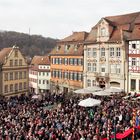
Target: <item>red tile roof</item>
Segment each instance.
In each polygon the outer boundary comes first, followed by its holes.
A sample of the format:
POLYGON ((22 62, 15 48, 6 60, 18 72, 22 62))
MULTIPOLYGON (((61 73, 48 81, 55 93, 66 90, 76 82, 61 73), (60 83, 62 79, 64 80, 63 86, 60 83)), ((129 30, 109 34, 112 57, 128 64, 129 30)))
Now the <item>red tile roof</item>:
POLYGON ((127 40, 140 40, 140 24, 138 25, 139 24, 135 25, 131 35, 129 39, 127 40))
POLYGON ((0 52, 0 63, 4 63, 5 58, 7 57, 13 48, 3 48, 0 52))
POLYGON ((81 55, 79 56, 83 55, 83 44, 85 40, 88 35, 88 33, 86 32, 74 32, 73 34, 57 42, 57 46, 57 47, 56 46, 50 53, 50 55, 79 55, 77 56, 81 55), (65 47, 67 46, 70 45, 68 49, 67 48, 67 51, 65 47), (60 46, 59 50, 58 48, 57 48, 58 46, 60 46), (74 49, 77 47, 77 50, 74 49))
POLYGON ((48 56, 34 56, 31 62, 32 65, 50 65, 50 61, 48 56))
POLYGON ((89 33, 82 31, 84 32, 73 32, 73 34, 57 42, 71 42, 80 41, 84 41, 86 38, 88 34, 89 33))
MULTIPOLYGON (((123 33, 122 35, 123 30, 125 30, 131 32, 133 30, 134 26, 134 24, 136 24, 140 23, 140 12, 136 12, 138 13, 132 13, 123 15, 111 16, 105 17, 100 20, 101 21, 102 19, 106 20, 109 24, 110 27, 111 25, 113 29, 114 30, 110 32, 110 37, 108 41, 108 42, 121 41, 122 37, 123 33)), ((96 43, 97 41, 97 30, 98 24, 101 22, 97 22, 99 23, 95 25, 91 30, 88 37, 87 38, 85 42, 89 42, 96 43)), ((138 38, 139 32, 138 28, 134 36, 136 36, 136 38, 138 38)))

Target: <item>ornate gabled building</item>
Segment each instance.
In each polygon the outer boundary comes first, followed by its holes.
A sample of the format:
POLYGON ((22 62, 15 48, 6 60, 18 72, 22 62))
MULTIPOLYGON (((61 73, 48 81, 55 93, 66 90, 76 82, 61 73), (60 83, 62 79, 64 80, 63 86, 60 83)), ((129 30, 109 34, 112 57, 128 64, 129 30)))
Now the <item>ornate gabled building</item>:
POLYGON ((14 48, 5 48, 0 51, 0 95, 5 96, 11 96, 23 94, 28 93, 28 65, 25 58, 24 57, 20 51, 18 47, 14 46, 12 47, 14 48))
POLYGON ((127 63, 128 57, 128 42, 127 40, 130 35, 132 31, 134 22, 139 13, 134 13, 130 14, 115 16, 111 16, 102 18, 91 30, 91 31, 85 42, 84 49, 84 87, 99 85, 101 88, 113 86, 122 88, 126 91, 128 91, 128 86, 127 82, 128 78, 128 61, 127 63))
POLYGON ((129 76, 128 74, 129 78, 128 82, 129 84, 129 91, 132 92, 140 92, 140 12, 139 14, 136 18, 134 22, 134 25, 133 30, 130 36, 129 41, 129 55, 128 53, 129 59, 129 76))
POLYGON ((50 52, 51 66, 51 89, 53 89, 53 92, 62 92, 66 93, 83 87, 83 52, 84 54, 83 47, 84 47, 83 44, 88 34, 87 32, 73 32, 73 34, 57 42, 57 46, 50 52))
POLYGON ((51 76, 50 69, 50 61, 48 56, 34 56, 31 62, 30 68, 29 71, 29 84, 30 92, 33 93, 38 94, 42 93, 46 93, 50 91, 50 80, 51 76))

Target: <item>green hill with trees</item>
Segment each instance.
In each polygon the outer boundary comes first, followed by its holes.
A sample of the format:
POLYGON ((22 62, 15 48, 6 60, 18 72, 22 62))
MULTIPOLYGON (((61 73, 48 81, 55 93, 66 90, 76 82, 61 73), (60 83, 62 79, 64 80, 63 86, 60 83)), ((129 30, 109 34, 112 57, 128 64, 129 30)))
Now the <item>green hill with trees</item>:
POLYGON ((33 57, 35 55, 44 55, 48 54, 51 50, 53 48, 57 45, 56 44, 57 39, 49 38, 49 37, 47 38, 40 35, 31 35, 23 33, 16 32, 12 31, 1 31, 0 34, 0 49, 8 47, 12 47, 14 45, 18 46, 24 55, 27 56, 33 57))

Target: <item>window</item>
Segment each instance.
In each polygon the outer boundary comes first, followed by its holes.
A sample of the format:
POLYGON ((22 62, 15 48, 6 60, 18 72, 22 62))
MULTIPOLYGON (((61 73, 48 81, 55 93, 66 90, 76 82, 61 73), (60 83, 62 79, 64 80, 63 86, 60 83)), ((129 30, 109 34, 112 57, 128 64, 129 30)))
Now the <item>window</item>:
POLYGON ((78 62, 76 58, 74 60, 74 65, 77 65, 77 61, 78 62))
POLYGON ((64 78, 67 79, 68 77, 68 72, 64 72, 64 78))
POLYGON ((25 81, 24 83, 24 88, 25 90, 27 85, 25 81))
POLYGON ((68 65, 68 59, 66 58, 64 58, 64 64, 67 65, 68 65))
POLYGON ((92 80, 92 86, 96 86, 96 80, 92 80))
POLYGON ((75 81, 78 80, 78 75, 75 71, 74 75, 74 79, 75 81))
POLYGON ((10 60, 10 67, 14 66, 13 65, 13 60, 10 60))
POLYGON ((19 79, 22 79, 22 72, 20 70, 19 75, 19 79))
POLYGON ((101 56, 105 56, 105 48, 101 48, 100 52, 101 50, 101 56))
POLYGON ((5 73, 4 76, 4 80, 7 81, 8 81, 8 73, 5 73))
POLYGON ((15 50, 15 57, 18 57, 18 50, 15 50))
POLYGON ((113 73, 120 74, 120 65, 110 65, 110 70, 111 68, 110 72, 113 73))
POLYGON ((90 87, 91 87, 91 80, 89 78, 87 81, 87 86, 90 87))
POLYGON ((41 80, 39 80, 39 84, 41 84, 41 80))
POLYGON ((91 55, 91 48, 88 48, 87 51, 87 56, 90 57, 91 55))
POLYGON ((10 92, 13 92, 13 84, 10 84, 10 92))
POLYGON ((78 75, 78 80, 81 81, 82 81, 82 74, 80 72, 78 75))
POLYGON ((72 65, 73 65, 73 58, 70 58, 69 60, 69 64, 72 65))
POLYGON ((7 93, 8 93, 8 85, 5 85, 4 88, 4 92, 7 93))
POLYGON ((20 59, 19 62, 19 66, 22 66, 22 59, 20 59))
POLYGON ((96 57, 97 53, 96 48, 93 48, 93 57, 96 57))
POLYGON ((101 28, 101 36, 106 36, 106 30, 103 26, 103 28, 101 28))
POLYGON ((88 71, 91 72, 91 63, 88 63, 88 71))
POLYGON ((93 72, 96 72, 96 63, 93 63, 93 72))
POLYGON ((82 65, 83 62, 82 59, 78 59, 78 65, 82 65))
POLYGON ((46 84, 49 84, 49 80, 46 80, 46 84))
POLYGON ((110 48, 110 56, 113 57, 114 55, 114 48, 110 48))
POLYGON ((120 65, 116 65, 116 73, 119 74, 120 74, 121 70, 120 69, 120 65))
POLYGON ((18 84, 16 82, 15 87, 15 91, 18 91, 18 84))
POLYGON ((136 79, 131 79, 131 89, 132 91, 136 90, 136 79))
POLYGON ((101 72, 105 72, 105 65, 101 65, 101 72))
POLYGON ((27 74, 25 70, 24 72, 24 79, 26 79, 26 74, 27 74))
POLYGON ((61 47, 62 46, 57 46, 56 51, 59 51, 61 47))
POLYGON ((110 65, 110 72, 112 73, 116 73, 116 65, 110 65))
POLYGON ((22 83, 19 83, 19 90, 22 90, 22 83))
POLYGON ((15 72, 15 80, 19 79, 18 78, 18 72, 15 72))
POLYGON ((119 57, 121 56, 121 49, 120 48, 116 48, 116 56, 119 57))
POLYGON ((13 72, 10 72, 10 80, 13 80, 13 72))
POLYGON ((45 80, 43 80, 43 84, 45 84, 45 80))
POLYGON ((73 80, 73 72, 70 72, 70 80, 73 80))
POLYGON ((15 62, 15 66, 18 66, 18 60, 16 58, 15 62))
POLYGON ((136 66, 136 58, 132 58, 132 66, 136 66))
POLYGON ((136 44, 133 43, 132 45, 132 49, 136 49, 136 44))
POLYGON ((43 76, 45 76, 45 72, 43 72, 43 76))
POLYGON ((41 72, 39 72, 39 76, 41 76, 41 72))
POLYGON ((59 64, 62 64, 62 58, 59 58, 59 64))

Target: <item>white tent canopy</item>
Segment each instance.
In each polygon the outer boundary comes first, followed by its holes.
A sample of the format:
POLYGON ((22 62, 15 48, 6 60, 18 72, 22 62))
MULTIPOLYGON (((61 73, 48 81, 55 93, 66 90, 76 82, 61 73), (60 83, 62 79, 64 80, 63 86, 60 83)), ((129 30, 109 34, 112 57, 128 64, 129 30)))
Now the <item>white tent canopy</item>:
POLYGON ((91 87, 89 87, 81 89, 75 90, 74 93, 82 94, 86 94, 98 91, 99 91, 103 90, 99 87, 95 86, 91 87))
POLYGON ((124 91, 123 89, 116 87, 110 87, 110 88, 103 90, 107 92, 114 93, 115 94, 116 93, 120 93, 124 91))
POLYGON ((78 105, 83 107, 87 107, 98 106, 102 103, 100 102, 102 101, 91 98, 86 98, 88 99, 81 100, 78 105))
POLYGON ((108 96, 112 95, 112 93, 104 91, 97 91, 99 92, 95 92, 91 93, 94 95, 103 96, 108 96))
POLYGON ((81 89, 79 89, 74 91, 74 93, 81 94, 87 94, 92 92, 90 91, 85 88, 81 89))

